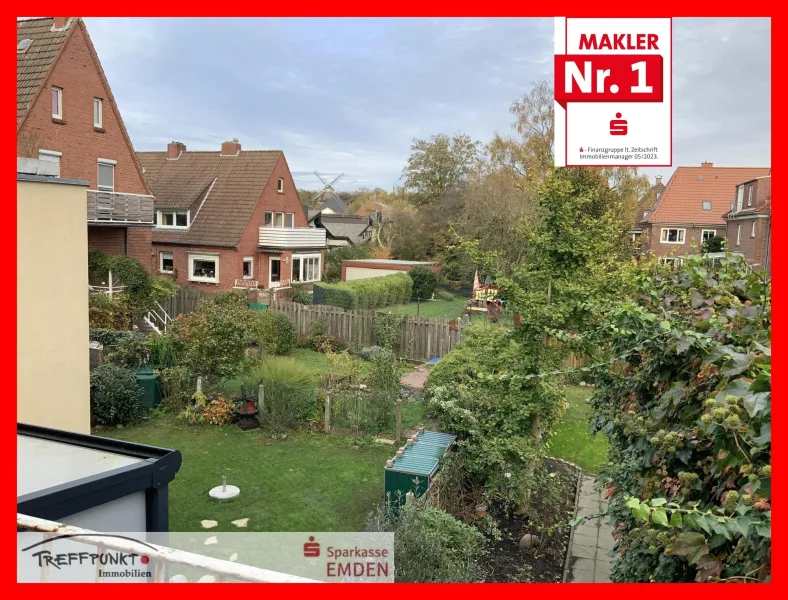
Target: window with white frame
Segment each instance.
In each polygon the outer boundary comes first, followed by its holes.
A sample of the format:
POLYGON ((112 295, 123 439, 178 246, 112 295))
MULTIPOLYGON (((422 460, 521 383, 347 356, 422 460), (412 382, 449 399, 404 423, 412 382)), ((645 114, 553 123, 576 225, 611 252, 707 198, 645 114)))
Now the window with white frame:
POLYGON ((751 184, 748 188, 748 201, 747 205, 748 207, 752 206, 753 187, 755 187, 751 184))
POLYGON ((707 211, 711 211, 712 209, 712 202, 709 200, 703 200, 702 203, 702 210, 707 211))
POLYGON ((683 244, 685 241, 685 236, 686 230, 678 228, 661 228, 661 242, 666 243, 683 244))
POLYGON ((713 230, 705 229, 703 230, 702 231, 702 242, 705 242, 710 239, 717 236, 716 230, 713 230))
POLYGON ((99 191, 114 192, 114 181, 115 161, 111 161, 107 159, 98 159, 98 183, 97 188, 99 191))
POLYGON ((219 255, 201 254, 189 254, 189 280, 197 282, 219 283, 219 255))
POLYGON ((52 119, 62 119, 63 115, 63 110, 62 101, 63 91, 61 88, 52 86, 52 119))
POLYGON ((737 212, 741 210, 743 206, 743 201, 744 185, 737 186, 736 212, 737 212))
POLYGON ((174 267, 173 252, 159 252, 159 268, 160 272, 165 273, 170 273, 170 274, 174 272, 174 267))
POLYGON ((751 228, 751 236, 753 239, 756 235, 756 222, 757 221, 753 220, 751 228))
POLYGON ((285 221, 284 226, 287 228, 293 228, 294 226, 294 213, 286 213, 285 216, 285 221))
POLYGON ((253 272, 254 274, 253 265, 253 257, 244 257, 243 262, 242 269, 242 273, 243 279, 253 279, 253 272))
POLYGON ((681 257, 663 257, 659 260, 664 264, 668 264, 676 266, 683 264, 683 258, 681 257))
POLYGON ((320 254, 310 255, 302 255, 294 254, 292 258, 292 274, 291 278, 293 282, 310 282, 319 281, 321 276, 321 258, 320 254))
POLYGON ((94 128, 99 128, 100 130, 103 126, 103 101, 98 98, 94 98, 93 101, 94 128))
POLYGON ((57 176, 60 177, 60 162, 62 154, 61 152, 45 150, 39 150, 39 160, 44 162, 56 164, 57 176))
POLYGON ((736 245, 739 246, 741 242, 741 225, 740 223, 737 227, 737 236, 736 245))
POLYGON ((278 193, 282 194, 284 191, 284 179, 282 178, 278 178, 277 181, 277 189, 278 193))
POLYGON ((273 225, 273 212, 267 210, 264 214, 264 226, 267 227, 272 227, 273 225))
POLYGON ((274 222, 274 226, 277 227, 283 227, 284 219, 284 213, 280 212, 276 212, 278 213, 275 213, 274 222))
POLYGON ((289 213, 266 211, 264 214, 264 227, 290 228, 294 228, 294 213, 289 213))
POLYGON ((189 227, 190 219, 190 212, 186 210, 163 209, 156 212, 155 225, 159 228, 166 228, 185 229, 189 227))

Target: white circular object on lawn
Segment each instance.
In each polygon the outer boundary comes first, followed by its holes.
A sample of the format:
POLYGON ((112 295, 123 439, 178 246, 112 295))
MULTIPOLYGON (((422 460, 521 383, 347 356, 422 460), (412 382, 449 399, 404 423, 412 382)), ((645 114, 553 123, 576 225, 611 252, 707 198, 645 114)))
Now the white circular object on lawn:
POLYGON ((222 485, 212 488, 209 493, 210 497, 223 500, 237 497, 240 493, 240 489, 236 486, 228 485, 226 483, 226 476, 222 475, 222 485))
POLYGON ((209 495, 214 498, 219 499, 229 499, 237 497, 240 494, 240 490, 237 486, 227 485, 225 486, 218 486, 210 490, 209 495))

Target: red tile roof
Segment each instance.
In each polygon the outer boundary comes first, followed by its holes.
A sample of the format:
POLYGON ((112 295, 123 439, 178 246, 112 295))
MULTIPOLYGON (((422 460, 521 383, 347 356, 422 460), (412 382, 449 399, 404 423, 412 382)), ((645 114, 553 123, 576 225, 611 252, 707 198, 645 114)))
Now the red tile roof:
POLYGON ((54 18, 42 18, 26 19, 17 21, 17 41, 28 40, 33 41, 24 52, 17 52, 17 125, 20 125, 38 90, 59 53, 64 42, 73 30, 73 26, 60 30, 53 31, 54 18))
POLYGON ((238 244, 267 183, 277 163, 283 155, 281 151, 251 151, 241 150, 238 155, 222 156, 220 152, 198 151, 183 152, 178 160, 167 160, 167 152, 137 152, 137 156, 144 169, 146 181, 156 197, 155 209, 191 209, 192 222, 188 230, 153 230, 153 242, 233 247, 238 244))
POLYGON ((730 204, 734 199, 736 185, 770 173, 770 168, 715 167, 710 163, 705 163, 699 167, 678 167, 672 176, 655 207, 642 222, 647 223, 693 223, 715 225, 724 225, 723 215, 730 210, 730 204), (702 209, 703 200, 711 201, 712 208, 709 212, 702 209))

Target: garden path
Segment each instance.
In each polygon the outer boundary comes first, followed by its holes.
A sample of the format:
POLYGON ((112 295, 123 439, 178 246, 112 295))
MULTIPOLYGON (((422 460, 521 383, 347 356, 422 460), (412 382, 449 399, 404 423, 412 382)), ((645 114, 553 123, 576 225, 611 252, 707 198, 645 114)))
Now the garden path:
MULTIPOLYGON (((608 554, 613 548, 615 541, 612 536, 612 528, 605 522, 603 518, 597 517, 581 524, 576 527, 573 533, 570 551, 568 582, 610 582, 610 576, 612 559, 608 554)), ((583 475, 581 481, 581 486, 578 503, 577 516, 591 516, 603 513, 607 510, 607 500, 603 498, 601 491, 596 488, 594 477, 583 475)))

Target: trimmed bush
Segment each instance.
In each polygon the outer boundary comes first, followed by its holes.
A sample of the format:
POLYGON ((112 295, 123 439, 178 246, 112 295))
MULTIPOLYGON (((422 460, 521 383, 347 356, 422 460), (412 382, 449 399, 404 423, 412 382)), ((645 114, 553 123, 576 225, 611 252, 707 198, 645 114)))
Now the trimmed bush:
POLYGON ((120 341, 129 337, 136 335, 136 332, 130 330, 126 331, 102 328, 91 328, 89 331, 89 341, 97 341, 106 346, 114 346, 118 345, 120 341))
POLYGON ((435 292, 435 296, 436 300, 446 301, 450 301, 454 300, 455 296, 451 293, 445 290, 441 289, 437 289, 435 292))
POLYGON ((370 360, 379 356, 380 356, 383 350, 380 346, 362 347, 359 352, 359 356, 365 360, 370 360))
POLYGON ((407 303, 412 295, 413 281, 405 272, 373 278, 357 280, 335 284, 315 283, 313 287, 314 292, 313 303, 332 305, 348 310, 357 309, 372 309, 395 304, 407 303))
POLYGON ((412 296, 416 298, 425 299, 431 299, 438 283, 438 276, 430 269, 423 265, 415 265, 408 273, 409 277, 413 280, 412 296))
POLYGON ((253 311, 248 310, 245 295, 237 293, 222 293, 200 302, 197 311, 177 317, 168 329, 168 335, 172 335, 179 357, 179 364, 194 374, 204 376, 207 380, 234 376, 238 371, 250 339, 249 326, 249 316, 253 311))
POLYGON ((131 369, 135 369, 147 363, 148 361, 148 349, 146 335, 138 332, 127 332, 132 335, 121 337, 108 355, 105 362, 131 369))
POLYGON ((260 382, 264 384, 265 395, 264 408, 260 416, 263 423, 270 425, 273 430, 294 429, 307 424, 318 415, 321 407, 317 400, 317 389, 315 377, 310 369, 290 358, 276 357, 267 357, 252 364, 242 376, 222 383, 221 390, 227 399, 239 394, 241 385, 251 392, 257 390, 260 382))
POLYGON ((425 497, 421 497, 397 511, 392 507, 385 505, 371 523, 372 530, 394 532, 395 581, 399 583, 480 582, 484 575, 479 562, 486 553, 484 536, 477 529, 458 520, 448 513, 429 505, 425 497))
POLYGON ((269 310, 267 311, 250 311, 249 316, 249 331, 253 340, 263 353, 280 355, 291 353, 295 346, 298 337, 295 327, 287 316, 282 313, 269 310))
POLYGON ((91 374, 90 383, 91 420, 96 424, 105 426, 126 425, 140 419, 145 412, 141 400, 143 392, 137 382, 135 373, 129 369, 110 364, 99 365, 91 374))

